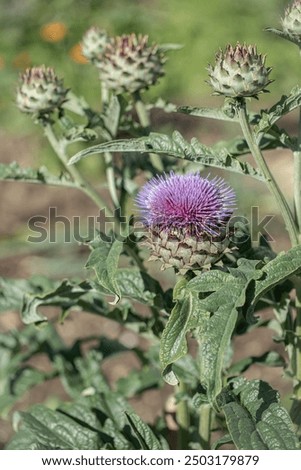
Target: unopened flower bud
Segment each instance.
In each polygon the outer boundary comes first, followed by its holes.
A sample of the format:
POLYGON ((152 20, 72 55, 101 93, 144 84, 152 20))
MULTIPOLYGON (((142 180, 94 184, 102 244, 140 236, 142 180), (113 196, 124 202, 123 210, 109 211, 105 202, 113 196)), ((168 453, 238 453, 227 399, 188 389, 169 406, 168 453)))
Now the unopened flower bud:
POLYGON ((20 77, 20 83, 17 89, 16 102, 18 107, 22 112, 42 114, 50 113, 57 109, 60 109, 64 102, 67 101, 66 96, 68 89, 64 88, 62 79, 58 79, 53 69, 42 66, 38 67, 28 68, 20 77))
POLYGON ((131 34, 113 38, 107 43, 102 59, 96 64, 100 72, 100 78, 105 84, 107 88, 118 94, 125 92, 132 93, 149 88, 151 85, 155 84, 160 77, 164 75, 163 66, 165 60, 163 55, 158 49, 157 45, 148 45, 148 36, 131 34))
POLYGON ((267 91, 265 89, 271 82, 269 75, 272 69, 265 66, 265 57, 257 52, 256 46, 244 45, 237 43, 235 47, 228 45, 224 51, 220 50, 216 56, 216 61, 214 65, 209 65, 208 69, 210 78, 208 82, 213 88, 215 93, 231 97, 247 97, 251 96, 256 97, 258 93, 267 91))
POLYGON ((233 190, 220 178, 209 179, 201 177, 198 173, 194 174, 178 175, 172 172, 168 175, 157 176, 144 185, 137 196, 136 203, 140 212, 143 225, 147 228, 149 233, 145 243, 151 251, 151 259, 159 259, 163 262, 162 269, 172 266, 181 272, 185 272, 190 269, 197 269, 209 266, 219 260, 229 245, 229 235, 227 231, 227 225, 233 212, 235 204, 235 196, 233 190))
POLYGON ((286 9, 284 17, 282 19, 282 25, 284 33, 286 33, 291 40, 301 43, 301 0, 296 0, 286 9))
POLYGON ((82 43, 81 44, 82 48, 82 52, 85 57, 93 63, 97 64, 98 62, 102 60, 102 56, 108 40, 107 32, 97 27, 92 27, 87 30, 82 39, 82 43))

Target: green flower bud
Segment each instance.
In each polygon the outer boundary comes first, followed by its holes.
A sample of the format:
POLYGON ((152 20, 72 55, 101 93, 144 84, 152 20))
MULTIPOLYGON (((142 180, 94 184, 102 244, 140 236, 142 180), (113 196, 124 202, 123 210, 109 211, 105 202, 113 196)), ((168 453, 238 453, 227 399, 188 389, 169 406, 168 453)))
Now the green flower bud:
POLYGON ((20 84, 17 89, 16 102, 18 107, 22 112, 42 114, 50 113, 57 109, 60 109, 63 103, 67 101, 66 96, 68 89, 64 88, 63 84, 63 80, 58 78, 52 68, 47 68, 44 66, 29 68, 24 73, 20 75, 20 84))
POLYGON ((131 34, 113 38, 107 44, 102 59, 96 64, 100 72, 100 77, 108 89, 118 94, 125 92, 134 93, 138 91, 146 89, 157 82, 160 77, 164 75, 163 66, 165 60, 163 56, 159 51, 156 45, 148 46, 148 37, 146 36, 131 34))
POLYGON ((271 83, 269 76, 271 69, 265 66, 265 57, 257 52, 256 46, 244 45, 237 43, 235 47, 228 45, 224 51, 220 50, 217 54, 214 66, 209 65, 208 69, 210 78, 208 82, 214 90, 215 94, 223 95, 234 98, 239 97, 256 97, 259 92, 266 92, 265 87, 271 83))
POLYGON ((301 43, 301 0, 296 0, 286 9, 284 17, 282 20, 282 25, 284 33, 286 33, 291 40, 301 43))
POLYGON ((87 30, 82 39, 82 43, 81 43, 83 55, 90 61, 96 64, 101 61, 104 50, 108 41, 108 37, 106 32, 97 27, 92 27, 87 30))

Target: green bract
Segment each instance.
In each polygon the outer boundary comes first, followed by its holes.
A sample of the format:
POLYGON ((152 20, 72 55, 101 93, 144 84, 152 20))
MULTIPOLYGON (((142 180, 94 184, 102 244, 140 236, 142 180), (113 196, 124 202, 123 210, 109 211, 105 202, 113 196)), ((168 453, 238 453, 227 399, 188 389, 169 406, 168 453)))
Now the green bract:
POLYGON ((182 273, 186 272, 190 269, 194 269, 207 268, 219 260, 224 252, 226 251, 229 244, 229 238, 225 236, 212 237, 204 235, 203 239, 196 239, 195 237, 184 235, 179 231, 174 230, 172 234, 170 234, 164 230, 156 231, 153 229, 147 238, 144 243, 151 251, 151 255, 149 260, 159 260, 163 263, 162 268, 174 267, 182 273))
POLYGON ((113 38, 107 43, 102 60, 96 63, 99 70, 101 79, 109 89, 118 94, 125 92, 133 93, 147 88, 156 83, 158 79, 164 75, 163 66, 165 60, 163 54, 159 52, 157 45, 148 46, 148 36, 131 34, 113 38))
POLYGON ((20 85, 17 90, 16 101, 18 107, 22 112, 43 114, 48 113, 60 108, 66 100, 66 95, 68 91, 63 85, 63 80, 58 78, 52 68, 47 68, 44 66, 29 68, 20 77, 20 85))
POLYGON ((235 47, 231 45, 227 45, 225 51, 220 50, 217 54, 214 66, 210 65, 208 68, 210 80, 208 82, 213 88, 215 93, 231 97, 240 97, 257 96, 258 93, 266 91, 265 87, 271 83, 269 76, 271 69, 265 66, 265 57, 258 53, 256 46, 241 44, 237 43, 235 47))

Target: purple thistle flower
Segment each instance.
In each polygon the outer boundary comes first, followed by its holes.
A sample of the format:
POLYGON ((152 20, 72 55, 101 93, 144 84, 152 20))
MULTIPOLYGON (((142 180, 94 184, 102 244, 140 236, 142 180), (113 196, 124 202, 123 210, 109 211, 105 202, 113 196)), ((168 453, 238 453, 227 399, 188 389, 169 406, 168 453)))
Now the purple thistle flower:
POLYGON ((147 227, 159 227, 168 231, 174 229, 178 229, 187 233, 200 237, 204 234, 209 235, 218 235, 220 227, 224 227, 232 215, 235 204, 235 195, 232 189, 226 184, 222 178, 215 177, 214 179, 203 178, 197 173, 194 174, 178 175, 172 172, 168 175, 159 176, 155 177, 145 184, 138 194, 136 200, 137 205, 140 210, 143 224, 147 227))
POLYGON ((211 180, 202 177, 197 173, 179 175, 172 173, 154 177, 142 187, 136 198, 136 204, 139 210, 143 225, 149 229, 150 236, 146 243, 152 250, 153 254, 152 258, 160 258, 163 262, 163 267, 174 266, 182 272, 208 265, 218 260, 226 249, 229 242, 226 232, 226 227, 235 207, 235 193, 225 182, 222 178, 215 177, 211 180))

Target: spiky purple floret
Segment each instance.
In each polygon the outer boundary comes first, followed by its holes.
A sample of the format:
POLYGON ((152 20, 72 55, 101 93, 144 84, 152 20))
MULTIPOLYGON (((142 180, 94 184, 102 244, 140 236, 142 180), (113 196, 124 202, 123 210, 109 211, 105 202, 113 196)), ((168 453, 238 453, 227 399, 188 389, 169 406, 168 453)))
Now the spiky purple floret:
POLYGON ((190 173, 183 175, 179 175, 173 172, 159 176, 153 178, 141 188, 136 198, 136 203, 139 209, 143 223, 146 227, 150 228, 154 227, 170 231, 176 230, 199 237, 203 235, 219 235, 222 228, 225 227, 231 216, 235 207, 235 196, 234 192, 225 182, 222 178, 216 177, 211 180, 210 179, 201 177, 198 173, 190 173))

